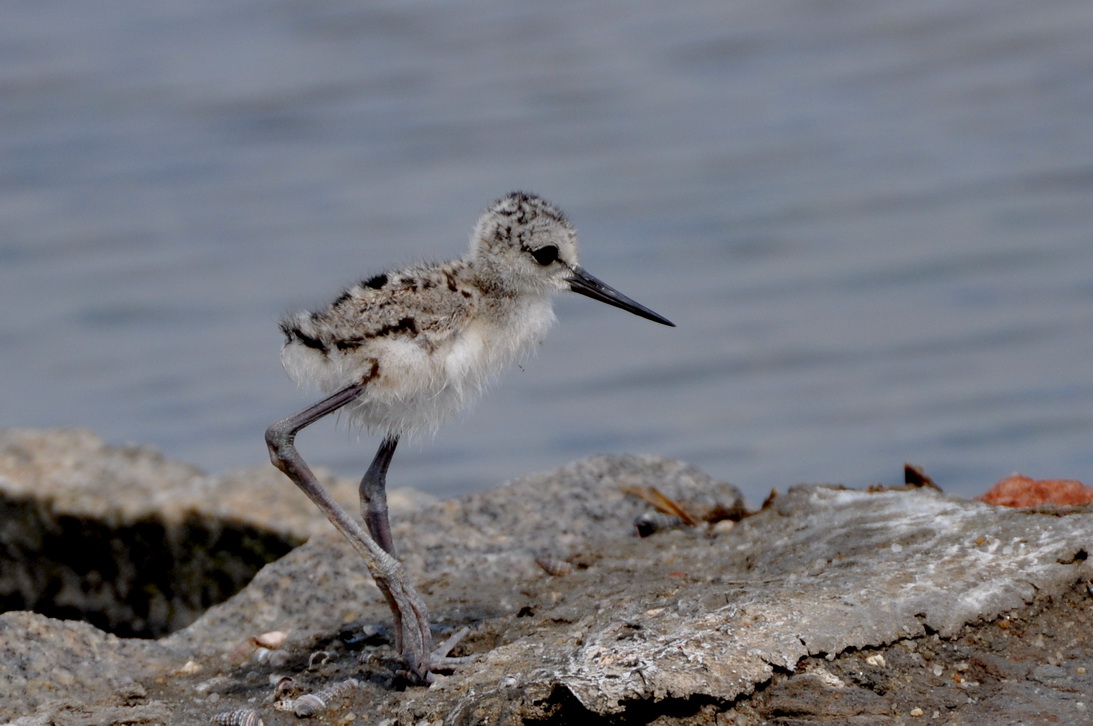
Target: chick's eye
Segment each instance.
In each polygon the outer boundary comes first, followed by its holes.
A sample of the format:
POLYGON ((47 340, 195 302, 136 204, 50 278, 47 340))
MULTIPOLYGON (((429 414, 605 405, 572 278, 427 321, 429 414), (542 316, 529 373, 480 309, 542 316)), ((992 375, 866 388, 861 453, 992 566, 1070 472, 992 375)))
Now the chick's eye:
POLYGON ((549 245, 530 251, 537 263, 543 266, 549 265, 558 259, 558 247, 553 245, 549 245))

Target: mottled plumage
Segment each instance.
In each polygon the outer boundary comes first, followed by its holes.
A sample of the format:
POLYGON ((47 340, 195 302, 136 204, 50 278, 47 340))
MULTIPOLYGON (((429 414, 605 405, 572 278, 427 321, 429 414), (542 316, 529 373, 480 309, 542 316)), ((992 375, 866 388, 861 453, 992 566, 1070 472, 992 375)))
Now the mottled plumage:
POLYGON ((477 278, 478 268, 470 259, 430 266, 413 267, 380 275, 352 287, 321 312, 294 314, 281 324, 287 340, 281 357, 288 374, 298 382, 312 382, 327 394, 353 382, 367 380, 370 384, 360 399, 349 407, 351 420, 382 431, 404 435, 433 430, 485 388, 506 365, 528 354, 555 320, 546 296, 536 296, 508 306, 512 298, 500 298, 484 290, 477 278))
POLYGON ((470 251, 464 259, 380 273, 349 288, 322 310, 292 314, 281 323, 285 341, 281 356, 286 372, 300 384, 315 384, 328 398, 271 426, 265 434, 272 461, 312 499, 361 554, 389 602, 396 620, 399 647, 415 675, 427 680, 431 669, 452 665, 446 654, 459 635, 434 651, 424 605, 405 577, 396 559, 387 516, 385 489, 386 472, 400 437, 434 429, 480 393, 505 366, 525 356, 540 342, 555 319, 551 302, 554 293, 571 290, 668 326, 672 323, 596 279, 579 266, 576 231, 560 209, 534 195, 517 192, 498 200, 483 213, 472 235, 470 251), (323 490, 293 444, 296 432, 313 422, 344 407, 352 420, 384 434, 384 440, 361 484, 361 506, 368 534, 323 490))
POLYGON ((290 376, 299 383, 312 383, 328 394, 357 381, 370 384, 349 408, 350 419, 373 429, 401 436, 434 429, 477 396, 503 368, 529 354, 555 320, 550 297, 568 287, 578 266, 576 231, 561 211, 540 198, 517 192, 498 201, 485 212, 474 231, 470 253, 462 260, 384 272, 347 289, 324 310, 292 314, 280 324, 286 338, 281 360, 290 376))

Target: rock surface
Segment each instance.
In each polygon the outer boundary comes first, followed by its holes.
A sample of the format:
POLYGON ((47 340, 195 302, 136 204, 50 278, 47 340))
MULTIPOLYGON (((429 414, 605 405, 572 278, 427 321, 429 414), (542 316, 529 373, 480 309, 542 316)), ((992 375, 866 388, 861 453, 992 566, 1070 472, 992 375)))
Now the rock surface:
MULTIPOLYGON (((222 601, 245 585, 263 565, 285 554, 330 525, 271 467, 210 477, 193 467, 168 460, 155 450, 141 446, 110 447, 88 431, 0 429, 0 610, 28 609, 58 617, 86 620, 105 630, 124 636, 159 637, 188 625, 214 603, 222 601)), ((326 483, 347 506, 356 498, 356 485, 325 476, 326 483)), ((392 510, 406 509, 407 497, 392 496, 392 510)), ((436 498, 413 497, 413 507, 436 498)))
MULTIPOLYGON (((458 651, 475 659, 428 688, 406 688, 388 638, 386 605, 349 546, 311 520, 293 526, 316 536, 260 571, 246 587, 181 630, 155 641, 119 638, 87 625, 24 612, 0 614, 0 716, 18 724, 207 723, 218 713, 251 708, 268 724, 296 723, 296 717, 274 707, 275 686, 287 699, 334 686, 312 723, 726 723, 874 723, 882 717, 892 722, 1001 723, 1050 717, 1057 723, 1090 721, 1093 657, 1089 551, 1093 545, 1093 515, 1088 508, 1027 512, 959 500, 929 489, 852 491, 830 486, 796 487, 744 521, 665 530, 645 539, 634 536, 633 522, 649 505, 627 492, 653 487, 676 502, 734 502, 736 491, 688 465, 656 457, 601 457, 588 459, 455 501, 438 502, 395 517, 395 539, 412 576, 430 605, 439 637, 463 625, 473 629, 458 651), (253 639, 272 630, 287 634, 275 650, 258 648, 253 639)), ((70 477, 122 481, 128 508, 200 486, 201 474, 132 451, 89 445, 76 463, 65 463, 70 477)), ((272 510, 259 515, 245 495, 236 515, 225 498, 205 511, 198 495, 190 512, 199 520, 226 520, 250 510, 254 527, 284 532, 292 515, 272 510)), ((31 499, 55 463, 45 455, 0 468, 0 484, 31 499)), ((298 493, 265 470, 232 474, 242 491, 279 486, 291 512, 299 511, 298 493)), ((17 448, 34 451, 34 438, 62 436, 57 432, 23 433, 17 448)))

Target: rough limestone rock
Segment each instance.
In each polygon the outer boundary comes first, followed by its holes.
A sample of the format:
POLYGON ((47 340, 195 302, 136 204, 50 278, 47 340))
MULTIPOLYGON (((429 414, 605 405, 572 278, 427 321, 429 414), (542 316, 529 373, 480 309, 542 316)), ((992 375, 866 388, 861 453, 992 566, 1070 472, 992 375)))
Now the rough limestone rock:
MULTIPOLYGON (((0 429, 0 609, 29 609, 59 617, 81 619, 121 636, 158 637, 190 624, 211 605, 237 592, 262 567, 330 526, 272 467, 210 476, 189 465, 172 462, 148 446, 111 447, 88 431, 0 429)), ((356 485, 325 476, 335 495, 347 504, 356 498, 356 485)), ((407 497, 392 496, 392 510, 406 509, 407 497)))
MULTIPOLYGON (((457 651, 474 659, 429 687, 406 687, 389 636, 387 606, 349 546, 325 531, 260 571, 246 587, 181 630, 155 641, 118 638, 86 625, 23 612, 0 614, 0 716, 17 724, 210 723, 216 714, 249 708, 267 724, 298 723, 292 710, 308 692, 323 696, 313 723, 566 723, 580 720, 622 723, 874 723, 878 720, 970 723, 1044 718, 1080 724, 1089 717, 1093 652, 1090 591, 1093 515, 1088 508, 1027 512, 960 500, 929 489, 853 491, 831 486, 797 486, 747 520, 663 530, 647 538, 635 537, 633 521, 650 506, 633 492, 654 488, 675 502, 736 502, 736 491, 686 464, 657 457, 600 456, 455 501, 438 502, 395 518, 395 542, 430 607, 439 638, 464 625, 472 629, 457 651)), ((267 472, 237 473, 236 477, 265 479, 267 472)), ((154 465, 138 476, 155 481, 154 465)))

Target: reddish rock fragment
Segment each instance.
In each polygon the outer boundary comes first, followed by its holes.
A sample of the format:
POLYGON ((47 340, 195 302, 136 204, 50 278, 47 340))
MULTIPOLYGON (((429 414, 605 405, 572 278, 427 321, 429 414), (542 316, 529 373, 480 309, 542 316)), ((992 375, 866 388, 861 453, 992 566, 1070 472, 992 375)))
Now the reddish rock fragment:
POLYGON ((1088 487, 1076 480, 1035 480, 1026 476, 1015 474, 1000 481, 989 491, 977 499, 990 504, 1013 507, 1056 506, 1071 506, 1093 503, 1093 487, 1088 487))

